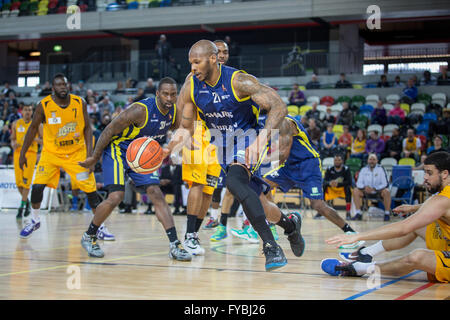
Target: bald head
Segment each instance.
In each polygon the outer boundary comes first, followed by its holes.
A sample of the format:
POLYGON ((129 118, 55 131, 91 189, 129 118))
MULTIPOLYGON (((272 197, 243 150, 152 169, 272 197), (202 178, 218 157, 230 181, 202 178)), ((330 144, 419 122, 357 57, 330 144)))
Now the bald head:
POLYGON ((191 48, 189 52, 189 56, 197 55, 204 56, 208 57, 212 55, 217 55, 218 51, 217 46, 212 42, 208 40, 200 40, 194 44, 191 48))
POLYGON ((212 42, 208 40, 200 40, 194 44, 191 48, 189 52, 189 61, 191 65, 191 72, 201 81, 207 81, 211 79, 216 77, 219 72, 218 55, 218 49, 216 45, 212 42))

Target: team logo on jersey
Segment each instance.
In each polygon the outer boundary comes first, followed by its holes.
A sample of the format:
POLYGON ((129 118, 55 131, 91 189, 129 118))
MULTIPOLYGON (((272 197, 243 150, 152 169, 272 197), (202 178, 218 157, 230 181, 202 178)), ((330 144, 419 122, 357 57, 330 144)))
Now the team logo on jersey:
POLYGON ((17 129, 17 132, 21 132, 19 133, 25 132, 25 127, 21 126, 17 129))
POLYGON ((61 118, 56 116, 56 112, 51 112, 51 117, 48 119, 48 123, 51 124, 61 124, 61 118))
POLYGON ((59 129, 56 137, 58 138, 67 136, 69 134, 75 132, 77 124, 77 122, 72 122, 68 123, 59 129))

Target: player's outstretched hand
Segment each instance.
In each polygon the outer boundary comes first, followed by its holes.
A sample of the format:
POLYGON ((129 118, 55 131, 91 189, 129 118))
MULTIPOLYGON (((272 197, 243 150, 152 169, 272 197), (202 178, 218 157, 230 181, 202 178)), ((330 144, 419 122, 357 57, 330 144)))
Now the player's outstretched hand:
POLYGON ((92 172, 92 169, 98 161, 96 158, 91 156, 92 157, 88 157, 85 161, 79 162, 78 163, 79 165, 83 167, 91 170, 92 172))
POLYGON ((401 215, 403 216, 412 213, 414 213, 417 209, 415 205, 411 205, 403 204, 405 205, 401 205, 393 209, 392 210, 393 213, 397 215, 401 215))
POLYGON ((326 240, 326 243, 332 245, 336 245, 336 247, 339 247, 345 244, 350 244, 359 241, 358 236, 357 234, 350 234, 352 235, 344 234, 340 234, 342 235, 337 235, 326 240))
POLYGON ((27 161, 25 157, 25 155, 20 154, 19 161, 19 166, 22 171, 24 168, 24 166, 27 167, 27 161))

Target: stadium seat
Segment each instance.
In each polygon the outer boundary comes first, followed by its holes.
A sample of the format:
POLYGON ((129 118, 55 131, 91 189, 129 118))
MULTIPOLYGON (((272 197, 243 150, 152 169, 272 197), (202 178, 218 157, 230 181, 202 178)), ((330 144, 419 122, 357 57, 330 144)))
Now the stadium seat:
POLYGON ((383 127, 383 134, 392 136, 392 133, 394 129, 398 129, 399 127, 398 125, 394 124, 388 124, 383 127))
POLYGON ((323 105, 321 104, 317 106, 317 110, 321 112, 326 112, 326 111, 328 107, 327 105, 323 105))
POLYGON ((400 202, 402 204, 412 204, 413 202, 414 187, 415 185, 414 181, 412 177, 402 176, 404 177, 399 177, 394 180, 391 187, 391 194, 392 206, 393 208, 397 206, 396 202, 400 202))
POLYGON ((421 150, 424 151, 426 150, 427 146, 427 137, 424 135, 420 134, 416 134, 416 137, 420 139, 421 143, 421 150))
POLYGON ((361 89, 364 87, 360 84, 352 84, 352 88, 355 89, 361 89))
POLYGON ((321 105, 332 106, 334 103, 334 98, 330 96, 325 96, 320 99, 320 103, 321 105))
POLYGON ((447 97, 446 97, 445 93, 434 93, 432 96, 432 98, 431 103, 440 105, 441 107, 445 107, 447 101, 447 97))
POLYGON ((397 165, 398 163, 396 159, 388 157, 381 160, 380 164, 385 170, 388 176, 388 180, 390 180, 392 173, 393 167, 397 165))
POLYGON ((366 104, 369 101, 374 101, 375 103, 376 104, 380 99, 378 95, 374 94, 370 95, 367 95, 366 98, 366 104))
POLYGON ((418 111, 420 111, 423 116, 424 112, 425 114, 426 108, 425 104, 421 103, 413 103, 410 108, 410 112, 412 113, 418 111))
POLYGON ((354 178, 356 174, 361 168, 362 164, 362 160, 359 158, 350 158, 346 160, 345 165, 349 168, 353 178, 354 178))
POLYGON ((303 105, 305 106, 301 106, 298 112, 298 114, 302 116, 306 115, 307 112, 312 109, 312 107, 308 105, 303 105))
POLYGON ((405 176, 412 177, 412 166, 410 165, 402 165, 398 164, 398 165, 393 166, 392 171, 392 181, 393 181, 399 177, 405 176))
POLYGON ((331 110, 334 111, 341 112, 343 110, 343 106, 340 104, 336 104, 331 106, 331 110))
POLYGON ((428 136, 429 123, 427 122, 422 122, 416 129, 416 133, 419 135, 428 136))
POLYGON ((374 107, 372 105, 368 104, 363 104, 359 109, 358 114, 367 116, 369 119, 374 109, 374 107))
POLYGON ((338 103, 346 102, 350 104, 352 100, 349 96, 339 96, 337 100, 335 100, 336 105, 338 103))
POLYGON ((410 110, 410 105, 406 103, 401 103, 400 106, 400 108, 404 110, 406 115, 409 114, 410 110))
POLYGON ((432 100, 432 98, 429 94, 423 93, 419 94, 418 94, 417 98, 417 102, 420 102, 425 104, 426 105, 430 104, 432 100))
POLYGON ((434 113, 425 113, 423 116, 422 124, 423 123, 428 123, 432 121, 437 121, 437 115, 434 113))
POLYGON ((299 114, 299 107, 295 105, 290 105, 286 108, 288 109, 288 114, 292 116, 295 116, 299 114))
POLYGON ((307 98, 307 104, 311 105, 314 102, 316 102, 318 105, 320 101, 320 98, 317 96, 310 96, 308 97, 307 98))
POLYGON ((334 132, 336 136, 339 140, 340 136, 344 133, 343 125, 342 125, 337 124, 333 126, 333 134, 334 132))
POLYGON ((394 104, 400 100, 400 96, 397 94, 391 94, 386 96, 386 102, 390 104, 394 104))
POLYGON ((364 129, 365 130, 367 126, 368 121, 368 117, 364 115, 357 115, 353 118, 354 122, 353 121, 354 125, 360 129, 364 129))
POLYGON ((37 13, 38 9, 39 2, 35 1, 30 1, 30 4, 28 9, 31 16, 32 15, 33 15, 37 13))
POLYGON ((394 109, 394 105, 389 103, 385 103, 384 105, 383 103, 383 107, 386 111, 386 115, 387 114, 393 109, 394 109))
POLYGON ((354 107, 358 108, 365 103, 365 97, 361 95, 355 95, 351 100, 351 105, 352 109, 354 107))
POLYGON ((401 158, 398 163, 400 165, 406 166, 410 166, 414 167, 415 165, 415 160, 411 158, 401 158))
POLYGON ((373 124, 368 126, 367 131, 368 133, 372 131, 377 131, 379 135, 383 132, 383 127, 381 125, 375 124, 373 124))
POLYGON ((330 167, 334 166, 334 158, 332 157, 327 157, 322 160, 322 168, 323 170, 327 170, 330 167))
POLYGON ((380 138, 386 143, 391 137, 392 136, 386 135, 381 135, 380 138))

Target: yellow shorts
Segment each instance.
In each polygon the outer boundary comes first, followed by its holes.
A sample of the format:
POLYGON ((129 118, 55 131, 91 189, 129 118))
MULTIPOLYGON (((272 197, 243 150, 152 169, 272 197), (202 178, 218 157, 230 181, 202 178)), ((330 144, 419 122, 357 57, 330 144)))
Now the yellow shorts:
POLYGON ((325 201, 334 200, 332 199, 341 198, 345 198, 345 194, 344 187, 334 187, 328 186, 325 193, 325 201))
POLYGON ((77 152, 66 156, 57 155, 47 152, 43 152, 37 167, 36 171, 34 184, 44 184, 51 188, 57 188, 60 176, 60 169, 63 169, 70 177, 72 182, 81 190, 87 193, 96 192, 96 181, 93 173, 89 173, 89 170, 80 166, 78 162, 86 160, 85 152, 77 152))
POLYGON ((14 158, 14 162, 15 176, 16 184, 18 188, 22 187, 26 189, 30 189, 37 159, 37 153, 28 151, 25 156, 27 160, 27 166, 24 166, 24 170, 21 170, 19 165, 20 149, 16 149, 13 156, 14 158))
POLYGON ((198 153, 203 150, 198 150, 190 151, 185 148, 183 150, 182 179, 191 187, 193 183, 204 185, 203 192, 207 194, 212 195, 217 184, 221 171, 221 167, 217 159, 215 146, 209 145, 205 147, 206 151, 203 155, 198 153))
POLYGON ((438 220, 433 223, 428 225, 426 229, 426 242, 427 248, 434 251, 436 259, 436 269, 434 275, 428 275, 428 277, 431 281, 435 279, 439 282, 443 282, 446 283, 450 282, 450 236, 446 231, 446 225, 442 220, 438 220))

